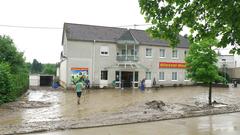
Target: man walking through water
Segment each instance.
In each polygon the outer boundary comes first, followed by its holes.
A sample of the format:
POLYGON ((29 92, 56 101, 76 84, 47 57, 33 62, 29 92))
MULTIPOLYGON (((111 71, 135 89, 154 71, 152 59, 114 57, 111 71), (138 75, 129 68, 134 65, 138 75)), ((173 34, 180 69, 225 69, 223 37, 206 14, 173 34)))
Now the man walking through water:
POLYGON ((80 98, 82 93, 83 85, 81 78, 76 84, 76 88, 77 98, 78 96, 77 104, 80 104, 80 98))

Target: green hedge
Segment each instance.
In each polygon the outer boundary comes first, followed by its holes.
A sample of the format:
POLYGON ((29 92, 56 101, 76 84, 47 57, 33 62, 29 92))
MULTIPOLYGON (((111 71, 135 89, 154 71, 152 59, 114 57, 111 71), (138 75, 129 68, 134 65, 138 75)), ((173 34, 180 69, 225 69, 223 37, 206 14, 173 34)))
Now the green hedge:
POLYGON ((9 97, 11 90, 13 87, 12 82, 11 84, 12 79, 12 75, 10 73, 10 69, 9 65, 2 63, 0 63, 0 104, 7 102, 12 99, 9 98, 9 97))
POLYGON ((20 96, 27 90, 29 85, 28 84, 28 72, 24 71, 18 73, 12 74, 11 74, 10 70, 10 66, 9 65, 4 63, 0 63, 0 104, 13 101, 17 99, 20 96))

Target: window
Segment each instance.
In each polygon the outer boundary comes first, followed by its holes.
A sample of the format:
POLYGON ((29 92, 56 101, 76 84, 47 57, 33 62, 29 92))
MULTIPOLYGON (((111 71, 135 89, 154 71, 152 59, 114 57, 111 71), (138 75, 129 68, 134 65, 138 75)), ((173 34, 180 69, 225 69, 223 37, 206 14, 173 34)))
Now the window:
POLYGON ((101 71, 101 80, 108 80, 108 71, 101 71))
POLYGON ((223 59, 221 60, 225 62, 226 60, 227 59, 223 59))
POLYGON ((146 48, 146 57, 152 57, 152 49, 150 48, 146 48))
POLYGON ((184 79, 185 81, 189 81, 189 79, 187 75, 188 75, 186 71, 185 73, 184 76, 185 74, 184 79))
POLYGON ((134 53, 134 49, 131 49, 131 54, 133 57, 134 53))
POLYGON ((159 79, 160 81, 164 81, 165 80, 164 76, 164 72, 159 72, 159 79))
POLYGON ((160 58, 165 58, 165 49, 160 49, 160 58))
POLYGON ((146 72, 146 80, 151 80, 151 72, 146 72))
POLYGON ((122 51, 122 55, 126 55, 126 50, 124 48, 122 51))
POLYGON ((101 46, 100 49, 100 55, 103 56, 109 56, 109 48, 106 46, 101 46))
POLYGON ((178 57, 178 51, 176 50, 172 50, 172 58, 173 58, 177 59, 178 57))
POLYGON ((177 72, 172 72, 172 81, 177 81, 178 79, 178 77, 177 72))
POLYGON ((138 79, 138 72, 135 72, 135 80, 137 83, 138 79))

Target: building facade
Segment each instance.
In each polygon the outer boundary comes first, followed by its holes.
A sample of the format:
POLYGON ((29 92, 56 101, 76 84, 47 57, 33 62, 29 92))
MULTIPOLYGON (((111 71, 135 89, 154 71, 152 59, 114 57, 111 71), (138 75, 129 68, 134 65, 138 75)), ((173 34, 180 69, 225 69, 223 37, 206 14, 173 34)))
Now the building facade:
POLYGON ((73 80, 81 76, 89 77, 91 86, 97 86, 101 87, 108 86, 113 86, 117 88, 126 87, 139 87, 141 79, 146 79, 145 83, 147 87, 151 87, 155 79, 156 85, 167 85, 180 84, 187 85, 192 83, 186 77, 185 63, 184 60, 187 54, 189 44, 186 38, 180 37, 181 41, 177 48, 173 49, 169 47, 168 43, 165 41, 151 38, 145 31, 141 30, 107 27, 65 23, 63 32, 62 41, 63 50, 61 54, 61 58, 59 74, 61 85, 65 87, 71 87, 73 80))

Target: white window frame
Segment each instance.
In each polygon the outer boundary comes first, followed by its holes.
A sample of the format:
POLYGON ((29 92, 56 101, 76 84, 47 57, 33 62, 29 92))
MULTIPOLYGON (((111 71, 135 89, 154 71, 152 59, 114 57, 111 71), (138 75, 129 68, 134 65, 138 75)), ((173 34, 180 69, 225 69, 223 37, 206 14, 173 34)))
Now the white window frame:
POLYGON ((166 50, 165 49, 161 49, 159 50, 160 56, 159 55, 160 58, 166 58, 166 50), (161 54, 161 50, 165 51, 164 52, 164 56, 162 57, 161 54))
POLYGON ((159 81, 165 81, 165 72, 159 72, 159 81), (160 76, 160 74, 163 73, 163 80, 160 76))
POLYGON ((184 81, 190 81, 190 79, 185 76, 187 76, 187 72, 184 72, 184 81))
POLYGON ((172 77, 172 81, 178 81, 178 72, 172 72, 172 77), (176 80, 173 80, 174 79, 173 76, 174 73, 176 73, 176 80))
POLYGON ((146 48, 145 50, 145 54, 146 58, 152 58, 153 57, 153 53, 152 50, 153 52, 152 48, 146 48), (151 50, 151 56, 147 56, 147 51, 148 49, 151 50))
POLYGON ((172 59, 179 59, 178 52, 178 50, 177 49, 173 49, 172 52, 172 59), (176 53, 176 57, 174 57, 173 53, 174 55, 174 51, 176 51, 177 55, 176 53))
POLYGON ((107 46, 100 46, 100 55, 103 56, 109 56, 109 47, 107 46), (103 51, 103 55, 102 53, 103 51))
POLYGON ((152 79, 151 72, 146 72, 146 80, 150 80, 152 79), (148 77, 148 73, 150 73, 150 79, 148 77))

